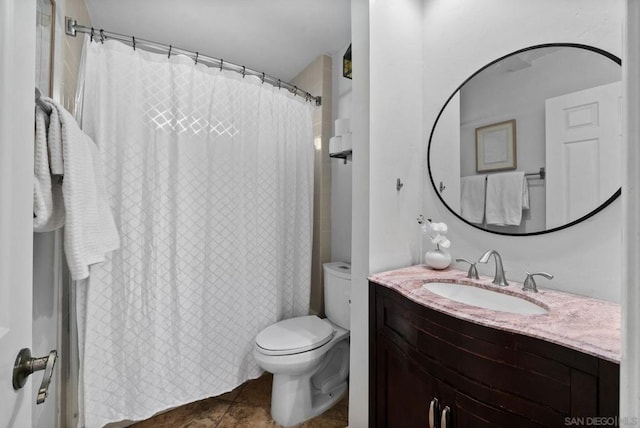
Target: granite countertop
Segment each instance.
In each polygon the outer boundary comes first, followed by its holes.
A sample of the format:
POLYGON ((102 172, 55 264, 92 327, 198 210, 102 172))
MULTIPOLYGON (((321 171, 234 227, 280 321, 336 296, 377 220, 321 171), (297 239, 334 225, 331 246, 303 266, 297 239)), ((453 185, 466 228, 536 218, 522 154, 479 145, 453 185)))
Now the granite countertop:
POLYGON ((621 311, 620 304, 552 290, 538 288, 539 293, 523 292, 521 283, 511 282, 509 286, 504 287, 491 284, 492 278, 481 276, 479 280, 468 279, 466 271, 449 268, 441 271, 431 269, 422 264, 371 275, 370 280, 387 287, 422 305, 461 319, 467 320, 478 324, 541 339, 583 352, 616 363, 620 363, 621 347, 621 311), (498 291, 525 299, 545 308, 549 313, 540 315, 524 315, 490 310, 457 302, 438 295, 422 287, 426 282, 454 282, 498 291))

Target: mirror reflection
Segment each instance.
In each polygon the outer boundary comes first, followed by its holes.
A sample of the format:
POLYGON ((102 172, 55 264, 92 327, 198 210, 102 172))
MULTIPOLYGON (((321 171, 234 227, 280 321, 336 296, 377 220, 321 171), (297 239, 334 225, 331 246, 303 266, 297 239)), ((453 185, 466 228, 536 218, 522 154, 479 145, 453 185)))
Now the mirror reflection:
POLYGON ((591 47, 575 45, 547 45, 525 49, 500 59, 482 69, 471 77, 450 97, 436 121, 430 137, 428 160, 430 178, 438 196, 452 212, 470 224, 487 231, 505 234, 536 234, 556 230, 584 220, 611 202, 618 195, 621 181, 621 142, 622 94, 620 59, 610 54, 591 47))

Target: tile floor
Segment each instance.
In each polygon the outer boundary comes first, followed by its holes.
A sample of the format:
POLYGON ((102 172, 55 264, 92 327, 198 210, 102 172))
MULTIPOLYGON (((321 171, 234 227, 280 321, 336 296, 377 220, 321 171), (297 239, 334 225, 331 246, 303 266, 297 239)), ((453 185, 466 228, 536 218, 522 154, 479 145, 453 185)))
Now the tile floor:
MULTIPOLYGON (((225 394, 185 405, 155 416, 147 420, 135 424, 130 427, 135 428, 255 428, 280 427, 270 416, 272 374, 266 373, 259 378, 248 381, 234 390, 225 394)), ((348 424, 348 394, 333 407, 321 415, 300 425, 301 428, 345 428, 348 424)))

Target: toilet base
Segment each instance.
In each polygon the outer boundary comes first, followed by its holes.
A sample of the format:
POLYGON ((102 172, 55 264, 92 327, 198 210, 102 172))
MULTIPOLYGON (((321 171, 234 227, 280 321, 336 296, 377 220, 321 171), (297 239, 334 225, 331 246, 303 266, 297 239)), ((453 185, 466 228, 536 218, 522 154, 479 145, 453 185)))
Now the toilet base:
POLYGON ((348 388, 349 356, 349 345, 347 340, 340 340, 325 356, 321 364, 309 373, 292 375, 282 373, 273 375, 271 415, 278 424, 287 427, 298 424, 321 414, 331 407, 344 396, 348 388))
POLYGON ((307 388, 301 391, 297 389, 295 385, 290 382, 286 375, 274 375, 273 380, 271 412, 271 416, 276 422, 284 427, 290 427, 296 425, 321 414, 330 408, 335 404, 344 396, 348 389, 348 384, 346 380, 331 390, 325 393, 310 386, 309 382, 306 383, 307 388), (290 399, 273 399, 280 394, 289 394, 290 399))

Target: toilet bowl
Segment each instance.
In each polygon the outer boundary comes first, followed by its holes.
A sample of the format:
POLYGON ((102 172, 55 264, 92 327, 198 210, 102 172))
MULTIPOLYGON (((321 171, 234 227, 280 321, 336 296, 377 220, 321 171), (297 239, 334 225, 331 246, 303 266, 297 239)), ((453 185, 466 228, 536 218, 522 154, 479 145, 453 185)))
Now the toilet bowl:
POLYGON ((340 262, 323 264, 324 280, 325 310, 328 318, 323 319, 313 315, 292 318, 278 322, 262 330, 256 337, 254 348, 254 356, 258 365, 267 371, 273 373, 271 415, 277 423, 286 427, 301 423, 322 413, 336 403, 346 392, 348 387, 349 357, 350 297, 350 265, 340 262))

